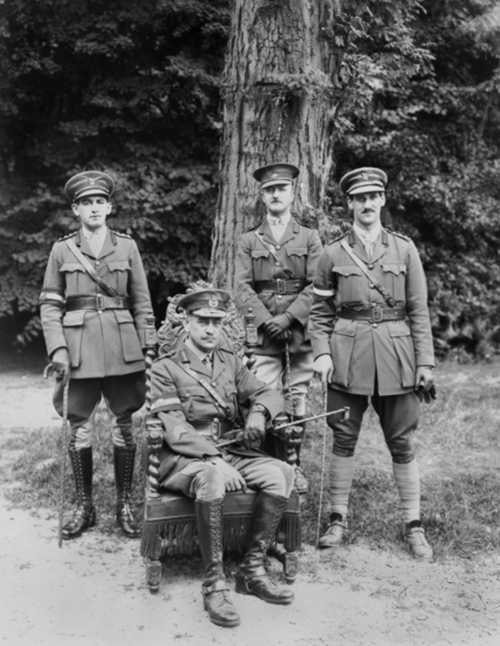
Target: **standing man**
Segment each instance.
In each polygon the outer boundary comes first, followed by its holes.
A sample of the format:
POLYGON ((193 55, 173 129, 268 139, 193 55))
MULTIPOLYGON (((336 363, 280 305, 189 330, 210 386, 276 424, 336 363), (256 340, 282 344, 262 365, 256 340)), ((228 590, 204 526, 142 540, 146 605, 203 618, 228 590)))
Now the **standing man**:
POLYGON ((223 320, 226 316, 230 295, 224 290, 205 289, 187 294, 179 299, 178 306, 186 312, 186 337, 175 352, 153 364, 151 379, 152 401, 151 412, 160 418, 164 431, 164 443, 160 458, 159 474, 160 482, 166 489, 177 490, 194 499, 199 543, 205 569, 203 588, 204 605, 213 624, 228 627, 239 625, 239 616, 230 599, 223 567, 223 507, 225 492, 245 490, 247 486, 258 491, 244 558, 235 576, 237 592, 256 596, 271 604, 290 604, 294 597, 293 592, 285 587, 276 585, 269 579, 264 566, 264 557, 275 536, 294 483, 294 470, 289 464, 270 457, 259 449, 251 448, 255 442, 259 446, 264 436, 267 422, 271 422, 283 411, 284 403, 282 396, 264 384, 230 351, 219 346, 223 320), (240 442, 224 448, 217 447, 218 441, 239 438, 240 442), (241 408, 248 412, 242 432, 240 414, 241 408))
MULTIPOLYGON (((287 393, 288 413, 299 422, 306 414, 306 399, 309 384, 313 376, 313 360, 307 327, 312 301, 312 282, 315 276, 317 262, 322 249, 318 232, 301 224, 290 214, 294 196, 294 181, 300 170, 292 164, 280 163, 258 168, 253 175, 260 184, 261 196, 267 210, 265 219, 242 236, 237 255, 235 274, 235 290, 237 307, 243 316, 251 306, 255 317, 255 323, 258 328, 258 345, 255 350, 256 361, 255 366, 257 376, 273 388, 287 393)), ((299 467, 300 443, 296 446, 297 458, 297 471, 296 489, 303 493, 307 491, 307 483, 299 467)))
POLYGON ((97 171, 86 171, 73 176, 66 184, 64 191, 81 229, 57 241, 51 250, 40 299, 42 325, 47 348, 57 379, 53 399, 56 410, 62 416, 64 387, 69 379, 68 402, 68 418, 71 428, 69 451, 75 477, 77 505, 70 521, 62 529, 63 539, 75 538, 95 524, 96 514, 92 498, 92 471, 91 415, 103 395, 113 416, 114 467, 117 492, 116 519, 124 534, 132 538, 139 537, 140 531, 130 507, 130 500, 136 447, 131 416, 143 405, 145 398, 145 367, 144 358, 146 315, 153 313, 146 277, 136 243, 127 235, 109 230, 105 224, 112 207, 110 200, 115 190, 115 182, 108 174, 97 171))
POLYGON ((421 397, 427 400, 434 395, 433 382, 434 357, 425 276, 416 247, 409 238, 383 228, 380 221, 381 208, 385 205, 386 173, 376 168, 358 168, 341 177, 340 187, 347 197, 347 205, 354 218, 353 229, 326 247, 319 261, 314 293, 310 330, 315 359, 313 368, 328 388, 328 410, 334 410, 346 406, 350 407, 350 420, 327 419, 334 435, 333 448, 332 512, 327 532, 319 541, 319 547, 328 548, 340 545, 347 526, 346 518, 354 468, 354 454, 362 421, 369 399, 378 415, 392 459, 394 477, 399 494, 405 523, 405 536, 411 554, 416 558, 431 559, 433 555, 420 520, 420 478, 412 441, 419 419, 421 397))

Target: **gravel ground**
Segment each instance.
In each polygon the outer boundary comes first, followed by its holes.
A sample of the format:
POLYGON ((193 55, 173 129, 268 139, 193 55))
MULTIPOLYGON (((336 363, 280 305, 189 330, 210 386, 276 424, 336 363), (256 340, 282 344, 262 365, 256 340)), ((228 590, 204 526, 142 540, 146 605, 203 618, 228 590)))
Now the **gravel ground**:
MULTIPOLYGON (((138 542, 122 538, 119 534, 103 536, 93 530, 58 549, 57 523, 52 514, 42 509, 35 515, 11 507, 1 492, 0 501, 0 642, 9 646, 112 646, 153 646, 164 644, 240 646, 318 646, 322 645, 351 646, 434 646, 462 644, 473 646, 497 646, 500 642, 500 554, 474 560, 452 559, 434 563, 417 563, 402 552, 376 551, 359 544, 335 551, 320 552, 308 545, 300 554, 300 573, 293 587, 296 601, 289 607, 272 606, 252 597, 232 594, 241 617, 241 626, 229 630, 211 625, 203 609, 200 591, 202 569, 199 560, 166 563, 161 591, 153 597, 147 587, 138 542)), ((51 384, 29 372, 14 369, 0 373, 0 439, 25 429, 56 426, 61 423, 51 406, 51 384)), ((13 455, 3 448, 0 454, 0 466, 13 455)))

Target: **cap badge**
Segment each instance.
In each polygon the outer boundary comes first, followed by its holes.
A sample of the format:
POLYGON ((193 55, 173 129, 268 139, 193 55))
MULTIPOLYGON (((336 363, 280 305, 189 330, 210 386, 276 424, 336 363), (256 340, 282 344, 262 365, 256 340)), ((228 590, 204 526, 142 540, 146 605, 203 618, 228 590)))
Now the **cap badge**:
POLYGON ((363 180, 368 180, 369 178, 369 177, 368 173, 364 172, 363 171, 360 175, 360 178, 363 180))
POLYGON ((217 299, 213 298, 211 298, 208 302, 209 306, 215 308, 217 308, 219 304, 217 299))
POLYGON ((276 172, 272 174, 271 177, 274 178, 278 177, 279 176, 278 173, 277 174, 276 172))
POLYGON ((92 186, 96 184, 96 179, 94 179, 89 177, 87 178, 88 184, 92 186))

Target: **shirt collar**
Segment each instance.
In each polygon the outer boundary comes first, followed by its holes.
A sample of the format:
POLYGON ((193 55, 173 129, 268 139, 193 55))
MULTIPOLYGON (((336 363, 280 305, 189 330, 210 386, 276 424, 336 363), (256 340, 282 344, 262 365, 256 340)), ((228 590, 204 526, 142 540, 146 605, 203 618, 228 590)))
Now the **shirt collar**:
POLYGON ((357 224, 353 223, 353 229, 362 242, 363 241, 367 240, 374 243, 380 234, 382 229, 382 225, 379 221, 374 228, 369 231, 367 231, 358 226, 357 224))
POLYGON ((270 216, 272 215, 268 214, 267 215, 267 222, 272 226, 280 225, 285 226, 290 222, 291 218, 291 213, 289 212, 279 217, 270 216))

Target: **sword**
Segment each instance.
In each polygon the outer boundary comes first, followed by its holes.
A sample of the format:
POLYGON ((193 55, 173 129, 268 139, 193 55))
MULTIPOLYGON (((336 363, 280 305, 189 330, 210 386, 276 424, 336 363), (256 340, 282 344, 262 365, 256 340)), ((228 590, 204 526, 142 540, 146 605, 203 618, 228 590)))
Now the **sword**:
MULTIPOLYGON (((337 410, 331 411, 327 411, 320 414, 309 417, 301 420, 301 424, 330 416, 335 414, 342 413, 343 415, 340 421, 348 421, 350 417, 350 407, 344 407, 337 410)), ((233 439, 222 442, 215 445, 216 448, 221 448, 240 442, 242 439, 237 437, 233 439)), ((288 422, 290 423, 283 424, 274 428, 272 432, 276 433, 282 430, 296 425, 296 422, 288 422)))

